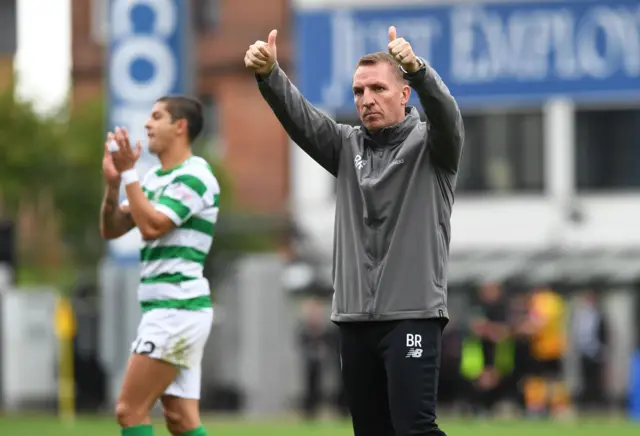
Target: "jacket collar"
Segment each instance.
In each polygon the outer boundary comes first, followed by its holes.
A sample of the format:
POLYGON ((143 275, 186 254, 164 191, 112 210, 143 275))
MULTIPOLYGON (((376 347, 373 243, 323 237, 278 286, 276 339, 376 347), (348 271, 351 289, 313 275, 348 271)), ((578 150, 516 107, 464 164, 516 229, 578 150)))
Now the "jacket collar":
POLYGON ((405 109, 405 118, 400 122, 391 126, 383 128, 375 132, 370 132, 362 125, 362 130, 367 138, 373 141, 377 147, 381 147, 394 146, 403 142, 419 122, 420 118, 419 114, 416 108, 412 106, 407 106, 405 109))

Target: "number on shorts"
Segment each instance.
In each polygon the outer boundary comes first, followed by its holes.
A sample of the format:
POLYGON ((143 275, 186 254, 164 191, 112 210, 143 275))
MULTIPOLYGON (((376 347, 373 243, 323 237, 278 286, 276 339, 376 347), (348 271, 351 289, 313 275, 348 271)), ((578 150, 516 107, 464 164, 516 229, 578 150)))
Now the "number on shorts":
POLYGON ((144 341, 143 343, 142 339, 138 339, 134 347, 134 353, 142 355, 148 355, 152 354, 156 347, 154 343, 150 341, 144 341))

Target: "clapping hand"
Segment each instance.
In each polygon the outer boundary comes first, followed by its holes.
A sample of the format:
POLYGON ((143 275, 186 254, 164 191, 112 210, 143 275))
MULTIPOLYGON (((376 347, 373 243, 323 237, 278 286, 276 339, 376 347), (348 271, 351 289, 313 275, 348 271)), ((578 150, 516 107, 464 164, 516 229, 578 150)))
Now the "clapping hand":
POLYGON ((110 152, 114 167, 120 174, 125 171, 134 168, 135 164, 140 156, 142 147, 140 141, 137 141, 135 151, 131 146, 127 130, 124 128, 116 127, 115 134, 110 132, 107 139, 107 147, 114 142, 117 146, 117 149, 113 148, 110 152))

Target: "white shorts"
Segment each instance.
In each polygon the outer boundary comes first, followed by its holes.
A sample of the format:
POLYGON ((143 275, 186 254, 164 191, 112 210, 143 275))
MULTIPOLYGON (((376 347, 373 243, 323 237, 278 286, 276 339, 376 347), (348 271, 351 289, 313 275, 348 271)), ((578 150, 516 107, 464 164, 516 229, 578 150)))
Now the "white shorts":
POLYGON ((201 365, 203 352, 211 330, 213 321, 213 309, 205 309, 194 311, 171 309, 155 309, 144 313, 138 327, 137 337, 132 345, 131 352, 146 355, 172 364, 178 367, 179 371, 178 375, 172 384, 166 389, 165 394, 187 399, 199 399, 201 386, 201 365))

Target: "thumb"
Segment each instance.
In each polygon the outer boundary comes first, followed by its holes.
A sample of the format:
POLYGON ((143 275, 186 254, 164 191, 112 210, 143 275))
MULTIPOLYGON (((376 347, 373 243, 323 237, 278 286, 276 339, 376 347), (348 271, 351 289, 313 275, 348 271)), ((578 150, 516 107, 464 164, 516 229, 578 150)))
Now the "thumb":
POLYGON ((389 42, 394 41, 397 37, 397 32, 395 26, 390 26, 388 32, 389 42))
POLYGON ((268 40, 268 44, 270 48, 275 48, 276 44, 277 30, 275 29, 269 33, 268 40))

